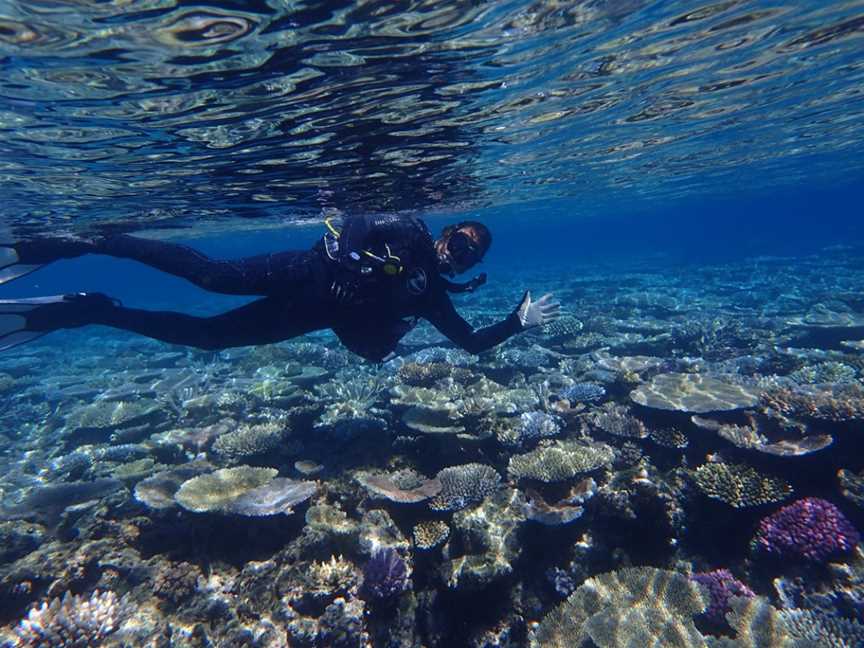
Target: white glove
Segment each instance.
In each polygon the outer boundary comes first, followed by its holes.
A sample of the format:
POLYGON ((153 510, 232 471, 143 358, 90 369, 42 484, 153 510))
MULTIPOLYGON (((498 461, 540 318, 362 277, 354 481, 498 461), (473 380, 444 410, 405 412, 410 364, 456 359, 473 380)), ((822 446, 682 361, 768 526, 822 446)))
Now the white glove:
POLYGON ((526 291, 521 302, 517 308, 516 312, 523 330, 546 324, 556 319, 560 314, 560 303, 551 301, 552 295, 548 293, 535 302, 532 301, 530 291, 526 291))

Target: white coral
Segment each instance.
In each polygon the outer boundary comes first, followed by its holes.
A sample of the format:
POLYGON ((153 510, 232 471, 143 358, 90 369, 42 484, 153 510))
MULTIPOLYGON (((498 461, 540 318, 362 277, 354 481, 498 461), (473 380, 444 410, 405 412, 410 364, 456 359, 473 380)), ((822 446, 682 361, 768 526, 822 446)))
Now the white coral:
POLYGON ((97 645, 107 637, 118 629, 127 615, 127 603, 113 592, 100 592, 96 590, 88 599, 68 592, 61 598, 55 598, 31 609, 26 618, 21 620, 15 630, 18 647, 30 646, 35 647, 47 646, 59 648, 83 648, 97 645))

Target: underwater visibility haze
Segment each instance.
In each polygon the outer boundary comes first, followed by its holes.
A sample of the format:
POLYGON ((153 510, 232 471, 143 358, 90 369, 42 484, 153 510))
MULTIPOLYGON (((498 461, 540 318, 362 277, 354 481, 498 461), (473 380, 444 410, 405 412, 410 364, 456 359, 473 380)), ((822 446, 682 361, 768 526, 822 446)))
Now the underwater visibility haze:
POLYGON ((0 335, 0 441, 0 646, 16 647, 637 648, 864 648, 864 255, 864 1, 431 0, 332 2, 281 0, 0 0, 0 335), (444 227, 466 221, 487 226, 443 232, 444 227))

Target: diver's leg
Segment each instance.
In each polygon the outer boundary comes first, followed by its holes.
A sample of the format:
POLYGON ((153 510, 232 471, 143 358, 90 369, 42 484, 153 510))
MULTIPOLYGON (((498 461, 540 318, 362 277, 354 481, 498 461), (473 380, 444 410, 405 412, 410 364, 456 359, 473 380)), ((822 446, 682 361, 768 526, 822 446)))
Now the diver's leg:
POLYGON ((290 251, 260 255, 233 260, 212 259, 190 247, 171 243, 122 235, 102 239, 95 244, 95 253, 134 260, 160 270, 185 279, 208 291, 239 295, 297 295, 298 290, 303 292, 314 279, 318 254, 312 251, 290 251))
POLYGON ((313 287, 325 280, 321 276, 323 261, 315 251, 290 251, 260 255, 234 260, 212 259, 190 247, 162 241, 121 235, 88 239, 78 238, 44 238, 18 242, 5 247, 0 242, 0 250, 8 250, 9 263, 0 264, 0 283, 4 282, 2 273, 7 272, 10 280, 56 260, 73 258, 88 254, 101 254, 138 261, 154 268, 185 279, 200 287, 213 292, 236 295, 311 295, 314 291, 313 287), (7 265, 21 270, 12 275, 13 269, 3 270, 7 265))
POLYGON ((214 317, 198 317, 169 311, 152 311, 122 307, 105 296, 83 295, 78 299, 37 309, 26 315, 27 330, 45 332, 94 324, 98 324, 133 332, 166 342, 211 350, 278 342, 326 327, 326 313, 318 309, 297 307, 296 302, 278 298, 264 298, 214 317))

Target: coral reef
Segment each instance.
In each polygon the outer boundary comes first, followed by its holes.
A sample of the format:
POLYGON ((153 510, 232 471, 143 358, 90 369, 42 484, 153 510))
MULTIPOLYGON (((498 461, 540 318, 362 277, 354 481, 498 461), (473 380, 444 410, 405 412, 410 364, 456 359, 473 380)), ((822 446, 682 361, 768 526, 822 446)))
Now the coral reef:
MULTIPOLYGON (((860 349, 864 263, 837 251, 802 260, 741 261, 741 266, 698 266, 692 274, 649 267, 623 274, 587 267, 575 274, 538 274, 580 319, 570 317, 475 356, 446 346, 434 328, 421 324, 402 340, 395 357, 380 365, 362 364, 327 333, 271 345, 202 352, 93 330, 57 345, 51 336, 14 354, 0 354, 0 564, 0 611, 7 645, 78 645, 131 648, 165 646, 351 647, 692 646, 703 648, 858 648, 864 621, 864 549, 858 541, 864 518, 864 456, 859 428, 864 410, 864 357, 860 349)), ((522 286, 504 273, 463 303, 471 324, 492 324, 522 286)))

